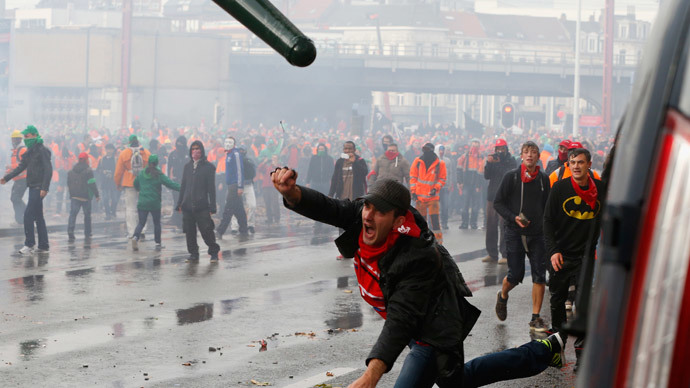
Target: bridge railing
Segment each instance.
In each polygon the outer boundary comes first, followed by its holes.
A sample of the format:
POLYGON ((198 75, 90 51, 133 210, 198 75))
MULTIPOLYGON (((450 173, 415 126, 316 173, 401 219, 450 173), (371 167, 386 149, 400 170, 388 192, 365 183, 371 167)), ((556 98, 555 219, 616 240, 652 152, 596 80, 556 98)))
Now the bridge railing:
MULTIPOLYGON (((419 61, 512 64, 575 66, 575 55, 574 50, 568 46, 555 46, 551 49, 530 49, 487 47, 476 47, 446 44, 418 43, 383 44, 383 56, 379 51, 378 44, 364 44, 344 43, 332 40, 318 40, 314 42, 317 48, 318 58, 338 58, 361 59, 387 58, 399 61, 419 61)), ((233 52, 257 55, 266 55, 273 54, 273 50, 262 42, 252 40, 250 41, 237 41, 233 47, 233 52)), ((613 56, 613 64, 618 67, 636 67, 641 58, 634 54, 621 54, 613 56)), ((581 53, 580 65, 596 67, 603 66, 603 53, 581 53)))

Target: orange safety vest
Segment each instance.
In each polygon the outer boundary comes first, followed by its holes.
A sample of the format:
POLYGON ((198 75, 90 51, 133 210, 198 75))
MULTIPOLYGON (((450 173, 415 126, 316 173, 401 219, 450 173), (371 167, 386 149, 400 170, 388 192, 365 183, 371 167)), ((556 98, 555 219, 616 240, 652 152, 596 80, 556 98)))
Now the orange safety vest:
MULTIPOLYGON (((19 164, 21 159, 25 153, 27 149, 25 146, 21 145, 12 150, 11 163, 10 169, 7 170, 7 174, 16 168, 17 168, 19 164)), ((26 178, 27 171, 25 170, 19 175, 12 179, 15 181, 26 178)))
POLYGON ((475 171, 478 173, 483 174, 484 165, 483 162, 483 158, 479 156, 475 156, 468 154, 470 153, 466 153, 458 159, 457 169, 464 171, 475 171))
POLYGON ((418 156, 413 162, 410 171, 410 192, 417 195, 419 201, 424 202, 428 202, 440 199, 439 192, 446 182, 447 174, 446 166, 444 161, 438 158, 427 168, 423 160, 418 156), (435 188, 435 192, 432 196, 431 191, 435 188))
POLYGON ((542 161, 542 165, 545 169, 550 160, 552 160, 552 155, 550 152, 546 151, 542 151, 540 157, 541 163, 542 161))
MULTIPOLYGON (((569 166, 567 162, 563 165, 550 174, 549 178, 551 187, 560 179, 564 179, 568 178, 572 176, 569 166)), ((600 175, 595 171, 590 169, 590 173, 593 175, 594 179, 600 180, 600 175)))

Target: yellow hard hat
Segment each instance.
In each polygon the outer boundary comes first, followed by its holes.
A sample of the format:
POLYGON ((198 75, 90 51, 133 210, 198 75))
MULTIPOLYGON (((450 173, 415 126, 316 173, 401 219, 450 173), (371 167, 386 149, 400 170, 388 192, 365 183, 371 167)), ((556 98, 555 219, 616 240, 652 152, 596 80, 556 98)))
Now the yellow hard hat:
POLYGON ((11 134, 11 138, 23 138, 23 137, 20 131, 18 130, 14 130, 11 134))

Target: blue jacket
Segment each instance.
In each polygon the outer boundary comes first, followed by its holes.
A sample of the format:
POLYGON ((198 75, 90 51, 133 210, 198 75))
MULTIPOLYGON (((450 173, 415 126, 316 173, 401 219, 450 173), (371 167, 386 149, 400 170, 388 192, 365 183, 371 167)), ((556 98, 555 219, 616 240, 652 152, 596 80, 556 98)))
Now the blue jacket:
POLYGON ((237 184, 237 188, 243 188, 244 177, 242 157, 237 148, 233 148, 233 149, 227 152, 225 161, 226 165, 226 171, 225 169, 226 179, 226 185, 237 184))

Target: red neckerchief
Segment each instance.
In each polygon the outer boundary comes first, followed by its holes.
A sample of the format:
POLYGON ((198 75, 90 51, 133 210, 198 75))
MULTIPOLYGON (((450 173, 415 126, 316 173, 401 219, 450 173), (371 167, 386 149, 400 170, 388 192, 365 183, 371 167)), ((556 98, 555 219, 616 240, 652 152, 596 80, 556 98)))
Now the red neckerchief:
POLYGON ((597 202, 598 192, 594 181, 588 173, 588 190, 583 190, 571 175, 571 182, 574 189, 577 195, 593 210, 595 210, 596 202, 597 202))
POLYGON ((539 166, 536 166, 536 168, 534 172, 530 174, 527 170, 525 165, 521 163, 521 179, 523 183, 528 183, 532 181, 538 176, 539 170, 539 166))
POLYGON ((408 210, 406 216, 405 222, 398 229, 394 230, 389 233, 385 242, 378 246, 367 245, 363 241, 363 230, 360 232, 359 239, 360 256, 365 259, 370 259, 376 257, 381 256, 393 246, 401 234, 408 235, 412 237, 419 237, 421 233, 421 229, 417 225, 415 221, 412 212, 408 210))
POLYGON ((394 160, 399 154, 399 152, 390 151, 386 151, 385 154, 386 158, 387 158, 390 160, 394 160))

